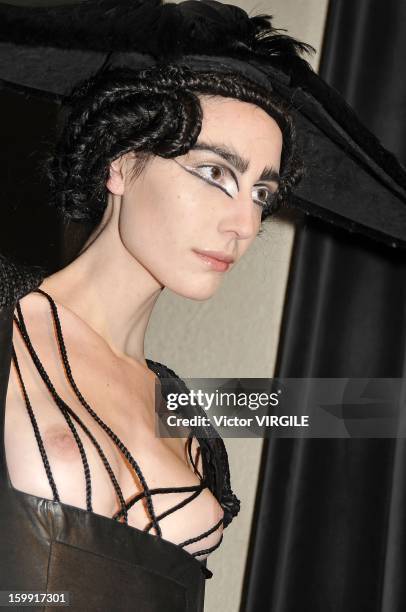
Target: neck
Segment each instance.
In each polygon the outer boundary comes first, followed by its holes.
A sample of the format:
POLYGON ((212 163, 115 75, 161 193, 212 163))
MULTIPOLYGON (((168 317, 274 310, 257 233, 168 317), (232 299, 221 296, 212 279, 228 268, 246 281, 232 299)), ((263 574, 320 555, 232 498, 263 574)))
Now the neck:
POLYGON ((85 245, 80 254, 72 263, 44 280, 40 288, 49 293, 53 299, 71 310, 102 337, 116 355, 124 359, 136 360, 146 365, 144 354, 144 342, 147 326, 155 303, 163 287, 140 262, 131 255, 119 239, 113 223, 109 223, 89 246, 85 245))

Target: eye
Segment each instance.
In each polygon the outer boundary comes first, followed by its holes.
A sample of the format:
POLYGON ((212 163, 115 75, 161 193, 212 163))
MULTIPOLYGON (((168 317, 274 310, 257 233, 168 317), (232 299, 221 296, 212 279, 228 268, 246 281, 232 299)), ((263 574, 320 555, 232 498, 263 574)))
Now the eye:
POLYGON ((195 168, 193 173, 195 173, 209 183, 222 189, 225 193, 231 197, 237 196, 238 192, 238 182, 233 172, 228 168, 224 166, 216 164, 205 164, 195 168))
POLYGON ((264 208, 270 207, 275 197, 276 193, 266 186, 265 185, 261 185, 254 188, 253 193, 253 200, 258 204, 264 208))
POLYGON ((231 198, 237 196, 239 187, 237 179, 233 171, 226 167, 219 164, 204 164, 196 166, 184 165, 179 162, 175 159, 173 159, 179 166, 191 174, 197 177, 205 182, 218 188, 231 198))
POLYGON ((204 165, 206 166, 201 166, 197 168, 201 175, 209 180, 217 182, 221 180, 224 174, 224 170, 221 166, 213 165, 204 165))

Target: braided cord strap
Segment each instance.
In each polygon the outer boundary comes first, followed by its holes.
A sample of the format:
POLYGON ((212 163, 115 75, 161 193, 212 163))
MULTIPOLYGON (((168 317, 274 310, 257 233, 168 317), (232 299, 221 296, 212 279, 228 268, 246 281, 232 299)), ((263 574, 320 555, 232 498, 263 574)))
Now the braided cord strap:
POLYGON ((108 472, 120 501, 124 514, 124 518, 127 523, 127 517, 125 501, 118 483, 105 455, 94 437, 86 426, 74 412, 62 399, 56 391, 36 353, 33 347, 26 328, 20 305, 17 303, 17 310, 21 320, 19 321, 15 316, 14 318, 32 359, 40 375, 50 392, 55 402, 61 411, 71 430, 80 449, 85 472, 87 500, 87 509, 92 511, 91 499, 90 472, 88 468, 88 463, 82 443, 69 417, 72 416, 78 423, 94 444, 108 472))
POLYGON ((32 425, 45 470, 52 490, 54 502, 60 502, 60 499, 49 462, 41 436, 36 418, 23 381, 19 365, 14 346, 14 343, 12 346, 12 357, 13 361, 21 387, 26 406, 32 425))
POLYGON ((51 296, 41 289, 36 289, 35 291, 44 295, 49 302, 55 325, 58 343, 63 364, 68 380, 76 396, 87 411, 110 437, 135 471, 145 492, 147 508, 154 528, 159 536, 163 535, 161 529, 157 521, 150 492, 144 476, 138 464, 122 441, 98 415, 90 406, 81 393, 77 386, 72 373, 63 336, 57 307, 51 296))

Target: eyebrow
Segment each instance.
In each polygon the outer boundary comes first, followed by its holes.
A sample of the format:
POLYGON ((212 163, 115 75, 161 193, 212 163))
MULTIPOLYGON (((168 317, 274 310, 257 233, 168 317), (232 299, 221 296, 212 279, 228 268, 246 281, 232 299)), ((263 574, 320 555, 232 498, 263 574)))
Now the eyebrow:
MULTIPOLYGON (((222 144, 210 143, 199 141, 190 150, 207 150, 216 154, 224 159, 232 165, 239 173, 244 174, 247 170, 249 166, 249 160, 243 157, 230 147, 222 144)), ((279 174, 271 165, 264 168, 258 181, 272 181, 279 184, 281 179, 279 174)))

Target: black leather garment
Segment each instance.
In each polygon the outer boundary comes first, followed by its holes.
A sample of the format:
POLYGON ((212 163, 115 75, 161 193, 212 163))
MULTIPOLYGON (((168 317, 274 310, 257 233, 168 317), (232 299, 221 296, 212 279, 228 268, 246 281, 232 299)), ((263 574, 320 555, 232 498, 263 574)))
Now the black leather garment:
MULTIPOLYGON (((203 612, 205 579, 211 576, 205 561, 201 561, 177 544, 132 526, 81 508, 33 495, 13 488, 7 469, 4 441, 5 404, 12 354, 13 316, 16 298, 23 296, 18 288, 16 296, 0 308, 0 591, 14 591, 69 592, 70 604, 68 609, 76 611, 95 610, 106 611, 133 610, 137 612, 203 612)), ((211 440, 196 436, 201 447, 204 472, 208 485, 221 504, 224 511, 223 526, 227 526, 239 510, 239 503, 230 486, 227 456, 221 437, 211 440)), ((162 388, 163 396, 169 390, 186 388, 184 383, 170 370, 161 364, 147 360, 148 366, 160 376, 173 376, 168 389, 162 388)), ((37 279, 24 285, 23 295, 36 288, 41 282, 37 279)), ((51 604, 40 604, 35 609, 46 610, 57 609, 51 604)))

